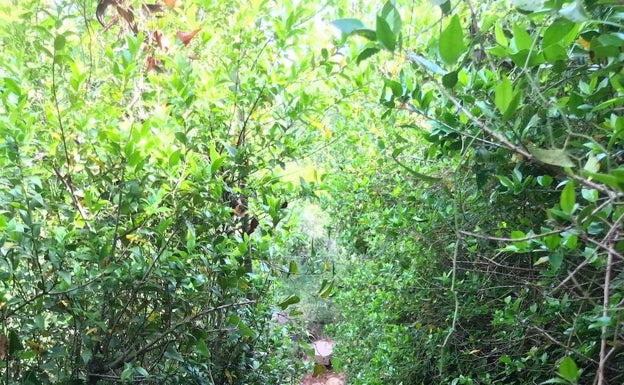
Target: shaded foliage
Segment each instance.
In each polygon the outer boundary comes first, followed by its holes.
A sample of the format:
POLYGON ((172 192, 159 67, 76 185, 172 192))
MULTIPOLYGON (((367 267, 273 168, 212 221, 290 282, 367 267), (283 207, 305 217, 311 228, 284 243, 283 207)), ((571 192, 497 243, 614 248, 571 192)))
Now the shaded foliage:
MULTIPOLYGON (((342 19, 335 22, 354 63, 366 63, 375 53, 394 50, 394 56, 381 58, 388 71, 367 76, 378 78, 379 104, 386 109, 377 124, 386 126, 366 142, 372 156, 353 167, 358 177, 328 177, 326 181, 334 199, 328 201, 339 229, 346 233, 343 242, 352 253, 341 282, 345 289, 336 296, 346 322, 336 328, 344 363, 354 383, 542 383, 621 383, 622 250, 622 128, 621 103, 622 57, 622 7, 612 2, 575 2, 545 1, 528 10, 526 2, 512 2, 522 9, 509 13, 500 3, 438 2, 439 20, 420 18, 436 27, 405 37, 410 28, 388 15, 401 14, 400 7, 390 0, 376 14, 397 30, 376 26, 366 43, 352 26, 361 22, 342 19), (403 41, 400 53, 389 41, 403 41)), ((355 164, 352 158, 341 162, 355 164)))

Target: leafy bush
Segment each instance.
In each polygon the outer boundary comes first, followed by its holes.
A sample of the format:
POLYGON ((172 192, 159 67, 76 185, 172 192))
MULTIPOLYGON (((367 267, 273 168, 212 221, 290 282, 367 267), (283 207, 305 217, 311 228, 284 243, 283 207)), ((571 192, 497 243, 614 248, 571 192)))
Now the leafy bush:
POLYGON ((622 191, 621 153, 622 7, 614 2, 511 2, 521 9, 510 13, 500 3, 436 2, 440 17, 435 26, 404 25, 401 10, 390 0, 378 11, 372 28, 354 18, 333 21, 354 63, 366 63, 374 55, 387 50, 395 55, 379 64, 389 70, 376 75, 386 129, 367 142, 367 157, 341 159, 344 164, 358 164, 356 178, 326 178, 333 200, 327 200, 337 227, 348 235, 341 239, 354 256, 342 282, 346 290, 337 297, 346 323, 336 328, 348 374, 358 383, 588 383, 620 383, 623 378, 617 368, 622 365, 620 320, 621 315, 622 191), (397 338, 395 324, 404 329, 404 335, 397 338), (386 348, 388 337, 396 342, 386 348))
POLYGON ((236 7, 231 4, 188 4, 103 1, 96 3, 67 1, 31 1, 1 5, 1 19, 12 21, 1 26, 3 54, 0 67, 1 154, 0 167, 0 374, 7 384, 136 382, 165 384, 186 383, 206 384, 291 383, 299 366, 282 331, 272 331, 272 282, 284 272, 276 266, 289 231, 280 225, 288 213, 287 202, 301 193, 299 187, 282 179, 279 171, 286 161, 304 155, 316 133, 302 130, 304 120, 315 117, 316 101, 304 85, 317 64, 307 61, 292 67, 293 58, 307 59, 296 43, 314 9, 306 7, 273 9, 236 7))

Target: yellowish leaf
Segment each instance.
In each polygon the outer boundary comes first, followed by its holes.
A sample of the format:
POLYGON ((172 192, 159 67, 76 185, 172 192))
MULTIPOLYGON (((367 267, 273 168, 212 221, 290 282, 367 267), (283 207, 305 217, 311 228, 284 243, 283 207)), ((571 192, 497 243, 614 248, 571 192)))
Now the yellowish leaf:
POLYGON ((26 343, 26 345, 30 348, 38 355, 39 355, 43 354, 46 350, 46 348, 42 345, 32 340, 27 340, 26 343))

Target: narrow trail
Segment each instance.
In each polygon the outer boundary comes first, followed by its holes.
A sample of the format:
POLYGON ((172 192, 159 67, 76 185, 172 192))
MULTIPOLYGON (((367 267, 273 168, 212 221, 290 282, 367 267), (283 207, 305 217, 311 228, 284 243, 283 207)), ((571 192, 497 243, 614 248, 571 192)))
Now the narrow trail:
POLYGON ((331 358, 333 347, 337 344, 333 341, 328 339, 321 339, 312 343, 315 352, 314 361, 316 365, 324 365, 327 371, 315 377, 312 373, 307 373, 301 380, 300 385, 346 385, 346 380, 344 372, 334 373, 331 367, 331 358))
POLYGON ((327 371, 327 372, 315 377, 310 373, 306 374, 301 381, 301 385, 346 385, 344 371, 337 374, 330 370, 327 371))

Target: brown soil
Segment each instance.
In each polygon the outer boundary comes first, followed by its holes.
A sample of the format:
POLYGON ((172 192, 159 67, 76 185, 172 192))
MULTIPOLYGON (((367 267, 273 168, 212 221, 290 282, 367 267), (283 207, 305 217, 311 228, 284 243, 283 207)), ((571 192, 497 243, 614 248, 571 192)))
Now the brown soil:
POLYGON ((301 381, 301 385, 345 385, 346 383, 344 371, 337 374, 331 370, 331 357, 333 348, 336 342, 325 339, 314 341, 312 344, 315 354, 314 361, 316 365, 322 365, 329 369, 327 371, 315 377, 310 373, 306 374, 301 381))
POLYGON ((311 373, 306 374, 301 381, 301 385, 346 385, 344 372, 336 374, 333 371, 329 370, 328 371, 314 378, 311 373))

